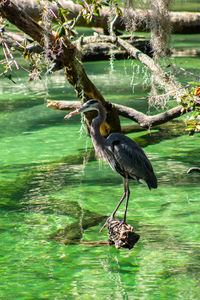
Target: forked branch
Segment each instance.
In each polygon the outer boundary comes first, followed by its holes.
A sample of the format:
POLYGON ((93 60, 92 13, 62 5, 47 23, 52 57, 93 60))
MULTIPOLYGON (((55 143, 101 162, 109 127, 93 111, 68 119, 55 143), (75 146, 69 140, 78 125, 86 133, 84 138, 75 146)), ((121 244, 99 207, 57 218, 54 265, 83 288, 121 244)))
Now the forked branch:
MULTIPOLYGON (((117 110, 118 114, 126 118, 130 119, 138 124, 143 128, 150 128, 157 125, 160 125, 176 118, 186 113, 186 112, 181 105, 175 107, 165 112, 157 114, 153 116, 149 116, 132 108, 127 107, 125 106, 112 103, 112 104, 115 108, 117 110)), ((78 108, 82 105, 80 101, 56 101, 48 100, 47 103, 47 107, 52 108, 50 109, 67 110, 73 110, 78 108)), ((123 132, 123 126, 120 131, 123 132)), ((126 132, 128 131, 126 125, 126 132)))

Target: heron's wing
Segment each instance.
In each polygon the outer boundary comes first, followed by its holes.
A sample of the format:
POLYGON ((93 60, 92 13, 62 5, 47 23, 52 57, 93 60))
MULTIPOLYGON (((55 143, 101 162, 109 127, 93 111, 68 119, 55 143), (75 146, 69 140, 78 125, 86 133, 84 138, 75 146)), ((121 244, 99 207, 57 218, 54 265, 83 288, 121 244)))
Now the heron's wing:
POLYGON ((138 180, 141 179, 147 182, 148 185, 151 185, 150 180, 155 182, 151 184, 156 186, 156 178, 151 164, 146 155, 140 146, 135 142, 129 138, 121 134, 113 133, 107 138, 107 142, 109 149, 113 154, 116 163, 121 170, 123 172, 129 175, 130 178, 133 178, 138 180))

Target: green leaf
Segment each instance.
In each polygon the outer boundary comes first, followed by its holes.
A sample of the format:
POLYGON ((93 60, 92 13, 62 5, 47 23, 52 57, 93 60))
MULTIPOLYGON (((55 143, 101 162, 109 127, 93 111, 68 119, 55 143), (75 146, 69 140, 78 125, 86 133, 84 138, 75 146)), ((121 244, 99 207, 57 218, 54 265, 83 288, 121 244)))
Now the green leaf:
POLYGON ((200 82, 188 82, 189 84, 197 86, 200 86, 200 82))

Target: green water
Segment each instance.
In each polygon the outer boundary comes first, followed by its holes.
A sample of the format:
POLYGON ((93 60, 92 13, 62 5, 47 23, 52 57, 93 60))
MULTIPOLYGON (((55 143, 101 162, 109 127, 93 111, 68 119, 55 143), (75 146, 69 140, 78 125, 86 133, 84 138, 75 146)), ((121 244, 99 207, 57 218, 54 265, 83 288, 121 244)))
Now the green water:
MULTIPOLYGON (((159 188, 150 192, 143 184, 131 183, 131 194, 128 212, 128 222, 134 226, 135 230, 141 237, 133 250, 117 250, 112 246, 97 247, 80 244, 66 245, 60 242, 65 240, 66 236, 55 238, 62 230, 74 224, 81 227, 88 215, 98 219, 111 213, 123 191, 121 178, 105 164, 99 164, 94 157, 91 141, 86 135, 79 116, 73 118, 67 121, 63 119, 65 112, 51 110, 45 107, 45 99, 76 99, 72 88, 66 83, 62 72, 50 76, 39 82, 27 82, 27 73, 19 71, 14 74, 15 85, 7 79, 1 79, 0 96, 0 155, 1 159, 0 170, 0 299, 6 300, 21 299, 171 299, 199 299, 200 253, 200 185, 200 174, 186 174, 188 167, 200 165, 199 152, 199 135, 190 138, 185 132, 183 121, 172 122, 150 132, 144 131, 128 134, 141 144, 151 160, 158 178, 159 188)), ((137 62, 130 62, 117 61, 112 73, 109 62, 89 63, 85 65, 89 75, 108 100, 129 105, 146 112, 148 108, 143 98, 148 88, 148 81, 144 80, 145 70, 140 69, 136 76, 132 76, 132 70, 139 68, 137 62)), ((101 241, 107 239, 107 232, 99 233, 103 221, 97 221, 97 225, 78 232, 84 241, 101 241)), ((196 58, 176 58, 175 62, 180 66, 185 66, 188 71, 198 73, 200 69, 200 61, 196 58)), ((123 206, 118 215, 123 218, 123 206)), ((123 124, 128 122, 122 119, 123 124)))

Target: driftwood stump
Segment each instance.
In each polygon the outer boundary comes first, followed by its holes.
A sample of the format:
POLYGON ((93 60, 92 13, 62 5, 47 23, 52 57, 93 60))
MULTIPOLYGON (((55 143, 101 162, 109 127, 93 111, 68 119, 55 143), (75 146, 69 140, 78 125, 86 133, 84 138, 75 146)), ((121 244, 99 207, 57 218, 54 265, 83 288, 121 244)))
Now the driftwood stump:
POLYGON ((188 175, 190 173, 196 172, 200 172, 200 168, 196 167, 192 167, 188 169, 187 171, 188 175))
POLYGON ((115 244, 115 247, 118 249, 123 247, 124 248, 132 249, 138 241, 140 237, 139 235, 135 233, 132 226, 128 224, 123 223, 121 220, 116 219, 109 222, 108 223, 108 231, 109 239, 108 241, 110 245, 115 244))

